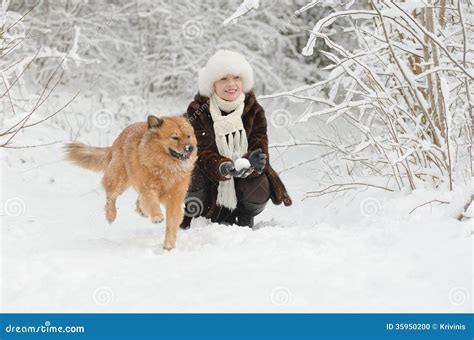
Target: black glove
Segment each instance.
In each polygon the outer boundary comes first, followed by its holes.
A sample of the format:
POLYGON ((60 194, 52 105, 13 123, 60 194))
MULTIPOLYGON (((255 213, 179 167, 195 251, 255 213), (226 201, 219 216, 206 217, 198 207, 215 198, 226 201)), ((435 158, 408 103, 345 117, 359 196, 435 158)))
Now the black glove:
POLYGON ((258 174, 262 173, 265 167, 267 160, 267 155, 263 152, 261 148, 260 148, 251 152, 247 157, 251 165, 251 168, 255 169, 255 170, 258 174))
POLYGON ((219 168, 219 172, 224 176, 228 178, 232 177, 239 178, 245 178, 251 174, 254 170, 251 166, 251 168, 245 168, 238 171, 235 168, 234 163, 230 161, 222 162, 219 168))
POLYGON ((235 174, 233 174, 233 177, 240 178, 244 178, 248 177, 252 172, 253 174, 254 169, 251 167, 249 168, 244 168, 239 171, 236 171, 235 169, 235 174))

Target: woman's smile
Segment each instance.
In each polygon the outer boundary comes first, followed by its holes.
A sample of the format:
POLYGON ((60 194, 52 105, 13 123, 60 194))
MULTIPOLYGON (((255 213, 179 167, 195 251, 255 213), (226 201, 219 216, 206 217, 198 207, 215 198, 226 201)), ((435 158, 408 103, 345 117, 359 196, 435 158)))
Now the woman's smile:
POLYGON ((220 79, 216 80, 213 85, 215 93, 221 98, 228 101, 234 101, 239 97, 242 92, 243 83, 241 77, 237 75, 228 74, 220 79))

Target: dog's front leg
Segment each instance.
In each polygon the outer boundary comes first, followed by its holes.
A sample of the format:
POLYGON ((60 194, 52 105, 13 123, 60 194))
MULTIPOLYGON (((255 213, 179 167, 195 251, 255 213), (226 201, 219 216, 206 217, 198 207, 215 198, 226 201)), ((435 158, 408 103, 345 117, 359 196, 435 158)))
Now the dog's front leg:
POLYGON ((161 210, 159 196, 158 192, 149 190, 147 191, 143 190, 140 194, 137 203, 137 212, 145 216, 149 216, 153 224, 154 223, 158 223, 162 222, 164 218, 161 210))
POLYGON ((183 203, 185 198, 186 192, 175 192, 167 202, 166 205, 166 231, 164 243, 164 249, 169 250, 173 249, 176 244, 177 233, 179 226, 182 221, 184 216, 184 212, 183 203))

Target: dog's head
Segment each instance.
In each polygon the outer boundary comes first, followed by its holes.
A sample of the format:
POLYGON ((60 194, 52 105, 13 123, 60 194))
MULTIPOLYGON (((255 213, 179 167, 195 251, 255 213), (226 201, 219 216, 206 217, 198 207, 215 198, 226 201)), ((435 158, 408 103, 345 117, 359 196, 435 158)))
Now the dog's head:
POLYGON ((169 156, 177 161, 195 160, 197 152, 197 142, 193 128, 189 122, 183 117, 171 117, 161 118, 151 115, 147 119, 149 131, 154 134, 159 138, 159 145, 161 149, 161 152, 168 154, 169 156))

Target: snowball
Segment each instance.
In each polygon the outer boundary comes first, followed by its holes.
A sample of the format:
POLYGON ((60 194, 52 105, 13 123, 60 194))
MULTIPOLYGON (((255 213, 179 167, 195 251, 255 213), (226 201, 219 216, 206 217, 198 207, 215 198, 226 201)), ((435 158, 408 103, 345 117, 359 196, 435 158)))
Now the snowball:
POLYGON ((234 166, 237 171, 239 171, 243 169, 247 169, 250 167, 250 163, 248 159, 244 158, 239 158, 234 161, 234 166))

